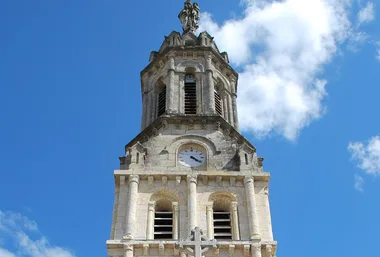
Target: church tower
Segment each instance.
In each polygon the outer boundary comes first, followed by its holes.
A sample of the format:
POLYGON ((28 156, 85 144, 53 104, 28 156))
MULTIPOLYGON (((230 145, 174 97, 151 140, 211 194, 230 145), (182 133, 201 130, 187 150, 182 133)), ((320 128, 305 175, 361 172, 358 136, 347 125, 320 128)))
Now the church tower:
POLYGON ((141 132, 125 146, 125 156, 120 157, 120 169, 114 172, 115 184, 115 194, 111 236, 107 243, 108 257, 157 256, 200 256, 275 257, 276 243, 273 238, 268 195, 268 186, 270 174, 264 171, 262 166, 263 158, 257 157, 255 147, 240 134, 236 102, 238 74, 230 65, 227 53, 219 51, 213 37, 206 32, 201 32, 198 36, 194 33, 198 27, 199 11, 198 4, 187 0, 179 16, 183 29, 182 33, 174 31, 167 36, 158 51, 151 51, 149 63, 141 73, 141 87, 143 107, 141 127, 141 132))

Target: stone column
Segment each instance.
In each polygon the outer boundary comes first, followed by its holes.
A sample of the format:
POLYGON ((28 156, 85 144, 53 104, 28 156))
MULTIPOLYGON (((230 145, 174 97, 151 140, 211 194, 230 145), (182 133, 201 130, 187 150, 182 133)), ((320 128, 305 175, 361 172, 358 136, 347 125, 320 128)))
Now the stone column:
POLYGON ((256 212, 256 202, 254 188, 254 181, 253 177, 245 177, 244 181, 247 201, 247 207, 249 223, 250 233, 250 240, 256 240, 261 238, 259 233, 259 229, 258 218, 256 212))
POLYGON ((238 113, 237 112, 237 100, 236 83, 236 79, 232 78, 234 79, 231 79, 231 83, 232 101, 232 106, 234 121, 234 125, 235 129, 239 131, 238 113))
POLYGON ((174 240, 178 240, 179 228, 179 216, 178 203, 173 203, 173 207, 172 205, 173 211, 173 238, 174 240))
POLYGON ((240 240, 239 225, 238 217, 237 202, 231 202, 231 209, 232 227, 233 231, 232 232, 232 239, 235 240, 240 240))
POLYGON ((130 175, 129 178, 129 193, 127 202, 127 206, 126 225, 125 235, 124 235, 123 239, 128 240, 134 239, 133 238, 134 227, 136 220, 137 206, 138 190, 139 180, 139 176, 137 175, 130 175))
POLYGON ((228 112, 229 107, 228 109, 229 105, 228 107, 227 95, 226 91, 223 91, 222 95, 223 107, 223 116, 226 121, 228 121, 228 113, 229 111, 228 112))
POLYGON ((143 117, 141 121, 141 130, 143 130, 146 126, 147 110, 148 109, 147 104, 148 103, 147 94, 145 91, 142 96, 143 104, 143 108, 142 112, 143 116, 142 114, 143 117))
POLYGON ((261 245, 259 244, 253 244, 251 247, 251 249, 252 257, 262 257, 261 250, 261 245))
POLYGON ((134 249, 133 245, 131 245, 125 244, 124 247, 124 257, 133 257, 134 255, 134 249))
POLYGON ((211 203, 206 206, 206 211, 207 227, 207 231, 208 239, 212 239, 214 238, 214 234, 213 217, 213 204, 211 203))
POLYGON ((188 196, 188 218, 189 232, 197 226, 197 191, 196 187, 197 185, 197 176, 195 175, 189 175, 187 176, 188 196))
POLYGON ((178 103, 176 103, 177 98, 176 95, 177 88, 175 86, 175 53, 171 53, 169 54, 168 65, 168 84, 166 96, 167 106, 166 104, 167 109, 166 109, 168 113, 177 113, 178 111, 177 109, 178 103))
POLYGON ((207 88, 207 97, 205 98, 206 108, 206 113, 210 114, 214 114, 215 112, 215 108, 214 89, 214 84, 212 66, 212 55, 209 51, 205 56, 206 60, 206 67, 205 65, 207 88))
POLYGON ((151 105, 151 92, 147 92, 145 93, 146 101, 146 114, 144 118, 145 126, 146 127, 150 124, 151 118, 151 114, 152 110, 151 105))
POLYGON ((156 116, 156 105, 157 101, 156 94, 156 88, 150 91, 152 92, 149 93, 150 97, 150 103, 148 108, 150 109, 150 119, 148 124, 146 125, 149 125, 155 120, 156 116))
POLYGON ((228 107, 229 111, 228 113, 229 117, 229 122, 232 124, 230 125, 234 125, 233 111, 233 107, 232 103, 231 96, 230 94, 227 94, 228 103, 229 109, 228 107))
MULTIPOLYGON (((269 199, 269 189, 267 185, 264 189, 265 201, 266 210, 268 217, 269 220, 271 220, 271 215, 269 199)), ((273 237, 272 224, 273 223, 269 222, 268 227, 268 235, 273 241, 273 237)))
POLYGON ((148 205, 148 211, 147 234, 147 240, 153 240, 154 238, 154 226, 155 208, 155 202, 149 202, 148 205))

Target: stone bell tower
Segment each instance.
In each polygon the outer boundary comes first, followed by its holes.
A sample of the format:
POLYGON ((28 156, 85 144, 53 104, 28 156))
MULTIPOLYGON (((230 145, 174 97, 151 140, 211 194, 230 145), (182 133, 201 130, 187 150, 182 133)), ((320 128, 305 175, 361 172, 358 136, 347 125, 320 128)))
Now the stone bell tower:
POLYGON ((183 33, 174 31, 167 36, 158 51, 151 52, 149 63, 141 73, 141 83, 143 107, 141 132, 125 146, 125 156, 120 157, 120 169, 114 172, 115 182, 115 196, 111 234, 111 238, 107 242, 108 257, 157 256, 230 256, 275 257, 276 243, 273 238, 268 195, 268 186, 270 174, 264 171, 262 166, 263 158, 257 157, 255 147, 240 134, 236 104, 238 73, 230 66, 227 53, 219 51, 211 35, 206 32, 195 35, 198 24, 200 10, 197 4, 187 0, 183 9, 178 16, 182 24, 183 33))

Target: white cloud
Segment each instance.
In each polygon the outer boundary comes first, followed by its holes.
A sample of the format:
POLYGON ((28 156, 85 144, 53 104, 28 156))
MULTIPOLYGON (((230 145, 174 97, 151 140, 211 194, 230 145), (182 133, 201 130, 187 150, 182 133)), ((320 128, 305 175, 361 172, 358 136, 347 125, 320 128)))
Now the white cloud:
POLYGON ((29 231, 38 231, 38 227, 35 221, 33 221, 22 215, 18 213, 12 212, 2 212, 0 209, 0 230, 8 229, 13 230, 17 230, 21 229, 29 231))
POLYGON ((375 18, 374 5, 372 2, 368 1, 365 7, 361 8, 357 15, 358 19, 358 24, 368 23, 374 20, 375 18))
POLYGON ((7 240, 13 241, 17 246, 16 253, 11 252, 9 249, 0 248, 0 257, 70 257, 74 257, 74 255, 69 251, 61 247, 51 245, 45 237, 40 235, 39 234, 37 223, 18 213, 12 212, 2 212, 0 209, 0 232, 6 236, 7 240), (33 239, 38 235, 39 239, 33 239))
POLYGON ((0 257, 15 257, 17 256, 12 253, 4 249, 0 248, 0 257))
POLYGON ((349 143, 348 148, 352 156, 352 159, 358 161, 358 167, 368 174, 373 175, 380 175, 380 136, 375 136, 370 139, 367 144, 360 142, 353 142, 349 143))
POLYGON ((351 25, 348 16, 349 0, 307 0, 261 1, 245 0, 246 7, 243 18, 227 20, 221 27, 213 21, 211 15, 206 13, 201 16, 201 30, 207 30, 215 39, 220 49, 228 52, 231 62, 242 70, 239 81, 239 115, 241 129, 260 137, 276 132, 291 140, 295 140, 300 130, 322 116, 325 110, 322 101, 327 94, 325 88, 327 81, 320 77, 324 65, 330 61, 336 53, 340 44, 350 35, 351 25))
POLYGON ((354 183, 354 187, 357 191, 361 192, 365 191, 363 189, 364 180, 361 176, 357 175, 354 176, 355 181, 354 183))
POLYGON ((380 41, 377 42, 377 46, 376 53, 377 51, 376 58, 379 62, 380 60, 380 41))

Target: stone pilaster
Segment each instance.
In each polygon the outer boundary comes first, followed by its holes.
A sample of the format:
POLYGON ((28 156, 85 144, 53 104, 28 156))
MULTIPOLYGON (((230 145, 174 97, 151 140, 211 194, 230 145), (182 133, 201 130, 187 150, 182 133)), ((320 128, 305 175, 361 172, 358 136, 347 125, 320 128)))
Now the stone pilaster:
POLYGON ((213 203, 209 203, 206 207, 206 211, 207 227, 207 231, 208 239, 213 239, 214 237, 213 217, 213 203))
POLYGON ((141 130, 142 130, 146 127, 148 114, 147 115, 148 109, 148 94, 145 92, 144 92, 142 97, 143 101, 143 107, 142 105, 143 109, 142 112, 143 116, 141 122, 141 130))
POLYGON ((125 234, 123 238, 123 239, 128 240, 129 240, 133 239, 134 225, 136 222, 137 202, 138 194, 139 176, 137 175, 130 175, 129 178, 129 191, 127 203, 127 210, 128 210, 126 218, 126 225, 125 234))
POLYGON ((187 177, 188 197, 188 218, 189 232, 197 226, 197 218, 196 220, 197 214, 197 176, 195 175, 188 175, 187 177))
POLYGON ((228 110, 230 111, 228 113, 229 117, 229 121, 232 126, 234 126, 233 108, 231 97, 231 95, 229 94, 227 94, 228 106, 229 106, 228 110))
POLYGON ((251 247, 251 249, 252 257, 262 257, 261 248, 261 244, 253 244, 251 247))
POLYGON ((178 111, 178 106, 177 99, 178 101, 177 94, 177 88, 175 85, 175 53, 171 53, 168 57, 168 83, 166 99, 167 101, 167 112, 170 113, 177 113, 178 111))
POLYGON ((206 102, 205 100, 206 113, 210 114, 214 114, 215 112, 215 108, 214 89, 213 70, 212 69, 212 55, 209 51, 205 56, 206 60, 206 65, 205 69, 207 85, 208 90, 207 93, 206 102))
POLYGON ((146 125, 148 126, 155 120, 156 116, 156 105, 157 101, 156 92, 156 88, 150 91, 152 92, 149 93, 150 99, 150 103, 148 108, 150 109, 150 116, 149 123, 146 125))
POLYGON ((228 105, 227 94, 225 90, 222 94, 223 108, 223 116, 226 121, 228 121, 228 116, 229 118, 228 114, 229 112, 228 109, 229 111, 228 105))
POLYGON ((173 238, 174 240, 178 240, 179 230, 179 210, 178 203, 173 203, 173 207, 172 205, 173 211, 173 238))
POLYGON ((231 80, 232 104, 233 113, 234 121, 234 126, 237 131, 239 131, 238 113, 237 112, 237 98, 236 85, 236 81, 235 79, 231 79, 231 80))
POLYGON ((231 211, 232 229, 232 239, 235 240, 240 240, 239 224, 238 217, 237 202, 231 202, 231 211))
POLYGON ((149 240, 153 240, 154 238, 154 225, 155 207, 155 202, 149 202, 148 205, 148 209, 147 232, 147 239, 149 240))
POLYGON ((245 185, 245 189, 247 201, 247 207, 249 223, 250 233, 250 240, 257 240, 261 238, 260 236, 259 229, 259 224, 257 215, 256 210, 256 203, 254 187, 254 178, 252 177, 245 177, 244 181, 245 185))

